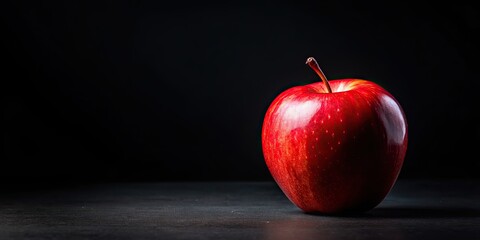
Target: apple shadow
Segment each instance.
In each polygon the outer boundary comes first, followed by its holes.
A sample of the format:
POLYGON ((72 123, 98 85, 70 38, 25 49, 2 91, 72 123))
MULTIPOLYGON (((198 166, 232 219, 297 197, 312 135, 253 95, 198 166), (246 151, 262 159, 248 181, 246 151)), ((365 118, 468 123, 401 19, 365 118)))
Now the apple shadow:
POLYGON ((414 206, 406 206, 404 207, 378 207, 371 210, 365 213, 366 217, 373 218, 397 218, 426 219, 458 218, 480 218, 480 209, 476 208, 460 207, 436 207, 414 206))
POLYGON ((387 219, 400 219, 404 218, 415 219, 435 219, 462 218, 480 218, 480 209, 476 208, 460 207, 435 207, 413 206, 406 206, 402 207, 378 207, 366 212, 350 212, 339 214, 330 215, 326 214, 316 213, 305 213, 313 216, 318 216, 354 218, 387 219))

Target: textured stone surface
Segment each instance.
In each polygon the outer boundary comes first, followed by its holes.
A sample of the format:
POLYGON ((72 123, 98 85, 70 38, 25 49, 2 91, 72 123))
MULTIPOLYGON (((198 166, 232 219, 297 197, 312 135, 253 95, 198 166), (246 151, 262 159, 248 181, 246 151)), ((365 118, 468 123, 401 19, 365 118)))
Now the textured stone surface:
POLYGON ((291 204, 273 182, 212 182, 190 183, 119 183, 80 185, 59 188, 17 189, 11 186, 0 195, 0 239, 216 239, 373 239, 480 239, 480 192, 479 181, 458 180, 454 181, 411 181, 399 181, 384 201, 376 208, 366 213, 352 216, 325 216, 304 214, 291 204))

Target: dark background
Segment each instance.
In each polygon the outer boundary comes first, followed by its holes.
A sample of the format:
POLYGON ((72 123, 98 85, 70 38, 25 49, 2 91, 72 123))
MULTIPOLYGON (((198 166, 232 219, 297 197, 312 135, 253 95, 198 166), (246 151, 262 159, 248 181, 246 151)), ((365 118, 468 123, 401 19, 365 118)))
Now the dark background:
POLYGON ((3 1, 1 9, 2 31, 1 41, 3 62, 1 74, 3 110, 1 168, 1 178, 4 182, 73 181, 234 180, 271 180, 262 156, 260 136, 264 113, 277 94, 290 87, 320 80, 304 63, 308 56, 315 56, 330 79, 354 77, 368 79, 378 83, 394 95, 404 108, 409 123, 409 147, 400 178, 479 178, 480 163, 478 155, 480 139, 478 95, 479 9, 467 4, 453 3, 422 6, 388 2, 392 6, 361 3, 315 1, 299 3, 230 3, 200 5, 182 1, 167 5, 161 1, 98 1, 89 4, 82 1, 42 2, 3 1))

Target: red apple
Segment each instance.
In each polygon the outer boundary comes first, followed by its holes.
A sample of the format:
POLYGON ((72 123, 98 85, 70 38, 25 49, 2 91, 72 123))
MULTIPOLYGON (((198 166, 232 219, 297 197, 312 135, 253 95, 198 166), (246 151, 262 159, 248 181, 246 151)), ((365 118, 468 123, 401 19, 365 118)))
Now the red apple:
POLYGON ((406 118, 400 105, 392 95, 380 86, 370 81, 357 79, 344 79, 328 81, 314 58, 308 58, 307 63, 321 77, 322 81, 302 86, 298 86, 288 89, 280 94, 269 107, 265 116, 262 131, 262 147, 267 166, 274 179, 288 198, 304 212, 316 212, 326 214, 332 214, 353 211, 366 211, 378 205, 385 197, 393 186, 401 170, 406 152, 408 139, 406 118))

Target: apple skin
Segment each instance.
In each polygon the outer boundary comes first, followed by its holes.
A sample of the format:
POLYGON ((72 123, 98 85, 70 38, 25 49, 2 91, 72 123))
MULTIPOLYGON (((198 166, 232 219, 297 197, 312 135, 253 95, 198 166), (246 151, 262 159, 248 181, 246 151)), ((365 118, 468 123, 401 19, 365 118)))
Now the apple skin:
POLYGON ((262 146, 266 164, 275 181, 292 203, 305 212, 311 213, 334 214, 349 212, 362 212, 373 208, 381 202, 392 188, 401 170, 406 152, 408 140, 406 117, 400 105, 392 95, 380 86, 370 81, 358 79, 341 79, 329 81, 333 93, 328 93, 325 84, 321 82, 290 88, 280 94, 272 103, 266 113, 262 129, 262 146))

